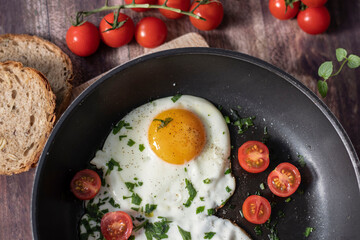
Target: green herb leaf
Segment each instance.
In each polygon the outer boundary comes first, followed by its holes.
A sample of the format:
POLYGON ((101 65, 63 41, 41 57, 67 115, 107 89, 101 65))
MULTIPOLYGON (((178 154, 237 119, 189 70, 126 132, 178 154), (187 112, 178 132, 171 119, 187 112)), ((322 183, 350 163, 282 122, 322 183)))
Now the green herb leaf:
POLYGON ((261 236, 263 234, 260 226, 256 226, 254 229, 255 233, 257 236, 261 236))
POLYGON ((144 144, 139 144, 139 149, 141 152, 145 149, 144 144))
POLYGON ((240 215, 243 219, 244 216, 242 210, 239 210, 240 215))
POLYGON ((228 193, 232 191, 232 189, 227 186, 226 189, 226 190, 228 193))
POLYGON ((178 225, 178 229, 183 239, 184 240, 191 240, 191 233, 184 230, 180 227, 178 225))
POLYGON ((304 235, 305 237, 309 237, 310 233, 312 233, 315 229, 311 227, 307 227, 305 230, 304 235))
POLYGON ((265 189, 265 187, 264 183, 261 183, 260 185, 260 189, 263 190, 265 189))
POLYGON ((321 96, 324 98, 326 97, 328 90, 328 86, 326 82, 321 80, 319 80, 318 83, 318 90, 321 96))
POLYGON ((212 239, 212 237, 217 233, 213 232, 205 232, 204 240, 205 239, 212 239))
POLYGON ((162 123, 158 126, 157 130, 158 130, 167 126, 173 119, 171 118, 166 118, 165 120, 157 119, 152 120, 155 121, 159 121, 162 123))
POLYGON ((120 208, 120 205, 116 203, 114 199, 112 198, 110 198, 109 202, 112 206, 116 208, 120 208))
POLYGON ((230 119, 229 116, 224 116, 225 121, 228 125, 230 123, 230 119))
POLYGON ((124 138, 128 137, 126 136, 128 135, 120 135, 119 138, 120 141, 124 138))
POLYGON ((356 68, 360 66, 360 57, 356 55, 351 54, 350 56, 349 54, 348 60, 348 64, 347 62, 348 67, 352 68, 356 68))
POLYGON ((330 77, 333 71, 333 65, 332 61, 327 61, 323 63, 322 63, 319 68, 318 71, 318 75, 326 80, 330 77))
POLYGON ((256 117, 254 116, 250 117, 244 118, 240 118, 234 122, 234 125, 238 127, 238 134, 241 134, 245 132, 250 126, 254 126, 254 124, 253 119, 254 121, 256 117))
POLYGON ((200 201, 204 201, 204 197, 200 197, 200 201))
POLYGON ((127 182, 125 182, 126 187, 127 187, 130 192, 133 192, 133 190, 136 185, 135 183, 127 182))
POLYGON ((179 100, 182 95, 180 94, 176 94, 176 95, 171 98, 171 99, 174 103, 178 100, 179 100))
POLYGON ((140 205, 142 201, 141 197, 136 193, 133 193, 131 196, 127 197, 128 196, 123 196, 123 198, 124 200, 130 198, 132 199, 131 203, 136 205, 140 205))
POLYGON ((129 139, 127 145, 131 147, 132 146, 135 144, 135 143, 136 142, 131 139, 129 139))
POLYGON ((106 177, 114 168, 115 167, 119 168, 116 170, 121 171, 122 171, 122 167, 121 169, 119 162, 115 161, 112 157, 108 163, 106 163, 106 165, 108 168, 108 169, 105 174, 106 177))
POLYGON ((165 217, 158 217, 162 220, 154 223, 145 222, 147 223, 144 225, 145 231, 145 235, 148 240, 152 240, 153 238, 158 239, 163 239, 168 238, 167 233, 170 227, 169 225, 171 222, 172 221, 168 221, 165 217))
POLYGON ((189 207, 197 194, 197 192, 193 186, 193 184, 187 179, 185 179, 186 186, 186 190, 187 189, 190 196, 189 197, 186 203, 182 204, 186 207, 189 207))
POLYGON ((298 160, 299 164, 302 168, 306 166, 306 163, 303 156, 302 155, 298 155, 298 160))
POLYGON ((291 201, 292 200, 291 197, 289 197, 284 201, 287 203, 291 201))
POLYGON ((205 210, 205 206, 201 206, 196 209, 196 214, 198 214, 204 211, 205 210))
POLYGON ((131 235, 128 239, 129 240, 135 240, 135 236, 131 235))
POLYGON ((130 126, 130 124, 125 122, 125 121, 122 120, 118 122, 113 129, 113 133, 114 135, 117 134, 124 126, 127 129, 133 129, 130 126))
POLYGON ((285 213, 281 210, 279 210, 278 213, 278 217, 281 218, 285 217, 285 213))
POLYGON ((209 216, 216 214, 215 213, 215 209, 211 209, 213 208, 209 209, 208 208, 207 212, 209 216))
POLYGON ((210 184, 211 182, 212 181, 208 178, 202 181, 206 184, 210 184))
POLYGON ((228 169, 223 173, 226 175, 231 173, 231 169, 230 168, 228 169))
POLYGON ((338 61, 339 62, 343 61, 346 57, 347 56, 347 52, 346 50, 342 48, 338 48, 337 50, 336 48, 336 57, 338 61))
POLYGON ((151 204, 146 204, 145 207, 145 214, 149 214, 148 215, 152 213, 157 207, 157 205, 151 204))

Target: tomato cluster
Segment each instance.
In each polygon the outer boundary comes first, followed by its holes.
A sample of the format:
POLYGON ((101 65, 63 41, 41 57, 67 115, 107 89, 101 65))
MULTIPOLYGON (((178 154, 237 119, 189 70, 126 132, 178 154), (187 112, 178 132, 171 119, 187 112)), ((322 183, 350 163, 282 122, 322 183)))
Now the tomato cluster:
MULTIPOLYGON (((288 197, 296 191, 301 182, 301 176, 299 170, 293 165, 287 162, 285 162, 280 164, 268 175, 267 182, 269 188, 274 195, 281 197, 288 197)), ((248 141, 238 148, 238 160, 241 167, 248 172, 253 173, 259 173, 265 171, 269 165, 269 151, 266 145, 257 141, 248 141)), ((266 198, 256 195, 252 195, 247 198, 243 204, 242 209, 244 216, 249 222, 257 224, 263 224, 269 219, 271 212, 271 207, 269 202, 266 198)))
MULTIPOLYGON (((88 56, 94 53, 98 48, 100 43, 100 39, 107 45, 114 48, 117 48, 127 44, 135 37, 137 43, 146 48, 153 48, 158 46, 165 42, 167 35, 167 28, 165 23, 161 19, 154 17, 144 17, 135 26, 133 20, 127 15, 119 12, 117 13, 109 13, 100 21, 99 29, 93 24, 87 21, 76 26, 71 26, 68 30, 66 36, 66 42, 69 49, 78 56, 88 56)), ((223 4, 218 0, 208 0, 199 5, 200 1, 194 0, 192 4, 190 0, 136 0, 135 4, 155 4, 162 5, 166 3, 167 7, 175 8, 184 11, 193 11, 192 13, 205 19, 206 20, 199 19, 189 16, 191 23, 200 30, 208 31, 217 28, 223 20, 223 4)), ((160 13, 168 19, 177 19, 183 17, 184 15, 176 12, 164 9, 159 9, 160 13)), ((148 8, 132 8, 133 11, 140 12, 148 11, 148 8)), ((125 4, 132 4, 133 0, 125 0, 125 4)))
POLYGON ((269 0, 269 9, 272 15, 276 18, 281 20, 285 20, 293 18, 297 15, 297 21, 300 28, 305 32, 313 35, 320 34, 326 31, 330 24, 330 15, 328 9, 324 5, 328 0, 292 0, 290 4, 287 4, 288 1, 284 0, 269 0))

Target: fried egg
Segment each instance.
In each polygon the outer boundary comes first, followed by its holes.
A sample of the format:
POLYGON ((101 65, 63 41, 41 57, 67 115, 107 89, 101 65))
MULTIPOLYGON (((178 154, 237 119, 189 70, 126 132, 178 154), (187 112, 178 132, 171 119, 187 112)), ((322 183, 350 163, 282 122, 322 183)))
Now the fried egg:
MULTIPOLYGON (((230 136, 228 128, 222 115, 215 106, 206 100, 198 97, 184 95, 179 98, 169 97, 156 100, 141 106, 127 114, 114 128, 104 143, 103 149, 98 151, 91 163, 103 170, 105 183, 100 192, 90 204, 97 203, 100 211, 124 211, 133 217, 135 229, 132 234, 136 240, 148 239, 150 229, 146 227, 135 228, 142 225, 165 222, 166 228, 164 233, 170 239, 185 239, 184 234, 192 239, 203 239, 210 236, 214 239, 249 239, 246 233, 240 228, 228 220, 213 216, 214 210, 223 205, 235 190, 235 179, 230 173, 230 136)), ((84 219, 90 220, 90 226, 101 224, 91 220, 91 217, 85 214, 84 219)), ((87 231, 85 227, 80 226, 81 233, 87 231)), ((98 236, 95 232, 94 239, 98 236)))

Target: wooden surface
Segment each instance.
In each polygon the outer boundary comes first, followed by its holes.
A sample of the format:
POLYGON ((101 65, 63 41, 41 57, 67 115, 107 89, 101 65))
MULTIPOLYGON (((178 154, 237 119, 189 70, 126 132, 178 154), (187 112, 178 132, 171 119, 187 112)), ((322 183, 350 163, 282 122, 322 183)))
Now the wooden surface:
MULTIPOLYGON (((177 21, 171 20, 165 20, 169 31, 167 40, 169 41, 189 32, 195 31, 200 33, 211 47, 230 49, 248 54, 266 61, 286 71, 302 82, 313 91, 316 91, 316 78, 318 65, 327 59, 335 60, 335 48, 342 47, 353 53, 360 55, 360 1, 329 0, 327 5, 332 18, 331 25, 326 34, 315 36, 305 34, 298 28, 296 20, 284 21, 275 20, 270 14, 267 7, 268 1, 224 0, 225 17, 219 29, 208 32, 197 31, 190 23, 186 17, 177 21)), ((68 53, 73 62, 76 76, 74 83, 77 86, 116 66, 145 53, 145 50, 133 41, 127 46, 117 49, 112 49, 102 44, 97 53, 90 57, 83 58, 73 55, 67 48, 65 42, 65 36, 69 23, 69 17, 77 11, 99 7, 102 1, 98 0, 61 1, 41 0, 16 0, 12 1, 0 0, 2 12, 0 16, 0 33, 22 33, 35 34, 52 41, 68 53)), ((14 176, 0 176, 0 239, 31 239, 30 212, 31 191, 35 169, 28 172, 14 176)), ((353 143, 358 154, 360 153, 360 108, 360 87, 359 70, 352 70, 345 68, 342 74, 329 82, 329 95, 324 101, 344 127, 353 143)), ((134 22, 147 15, 162 16, 156 11, 143 14, 126 11, 133 18, 134 22)), ((103 14, 101 13, 90 18, 93 23, 98 24, 103 14)), ((110 4, 123 2, 109 0, 110 4)))

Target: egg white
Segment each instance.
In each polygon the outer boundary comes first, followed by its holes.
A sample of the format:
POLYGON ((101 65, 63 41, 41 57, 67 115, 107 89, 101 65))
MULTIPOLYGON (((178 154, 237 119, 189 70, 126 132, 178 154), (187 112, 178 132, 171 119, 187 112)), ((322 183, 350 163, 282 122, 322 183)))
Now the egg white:
MULTIPOLYGON (((140 209, 144 209, 146 204, 153 204, 158 205, 151 215, 146 218, 151 222, 159 221, 159 217, 165 217, 172 222, 168 233, 169 239, 182 239, 177 226, 191 233, 192 239, 204 239, 205 232, 215 232, 213 239, 249 239, 244 231, 227 220, 208 215, 208 210, 215 209, 222 205, 233 193, 235 189, 235 180, 231 174, 225 174, 226 170, 230 168, 230 136, 228 128, 222 115, 214 105, 204 99, 192 96, 184 95, 174 103, 170 97, 160 99, 146 104, 137 108, 125 116, 122 120, 130 125, 131 129, 123 127, 117 134, 110 133, 104 145, 102 150, 98 151, 91 163, 103 170, 106 184, 93 202, 96 202, 107 197, 113 198, 120 208, 107 203, 99 207, 103 209, 107 208, 111 211, 121 210, 126 212, 135 218, 145 215, 140 209), (147 135, 149 127, 154 118, 160 113, 171 108, 180 108, 188 110, 196 114, 204 125, 207 140, 203 150, 195 159, 183 165, 173 165, 162 160, 151 150, 147 135), (184 180, 190 181, 197 192, 196 196, 189 207, 183 206, 189 197, 189 193, 184 180), (117 166, 107 175, 109 159, 114 160, 119 163, 122 170, 118 171, 117 166), (132 203, 132 198, 126 198, 133 195, 135 192, 142 200, 140 205, 132 203), (132 190, 125 185, 126 181, 136 185, 132 190), (198 207, 204 207, 204 211, 196 214, 198 207), (136 143, 129 147, 129 139, 136 143), (140 144, 146 147, 140 152, 140 144), (209 179, 211 183, 204 183, 204 179, 209 179)), ((133 234, 136 240, 146 239, 143 228, 133 234)), ((138 220, 134 220, 135 225, 141 224, 138 220)))

